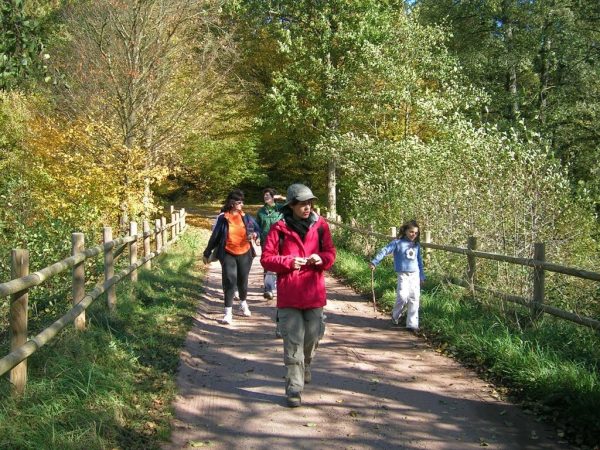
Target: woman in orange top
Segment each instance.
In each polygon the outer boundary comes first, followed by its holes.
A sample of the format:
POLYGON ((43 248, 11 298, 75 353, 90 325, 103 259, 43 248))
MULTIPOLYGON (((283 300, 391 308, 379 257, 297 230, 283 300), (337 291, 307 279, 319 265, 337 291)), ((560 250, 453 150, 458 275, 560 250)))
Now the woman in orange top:
POLYGON ((216 256, 222 267, 222 284, 225 300, 225 313, 221 322, 225 324, 232 324, 232 311, 234 295, 237 287, 241 303, 239 308, 244 316, 252 315, 247 303, 248 279, 250 270, 255 253, 254 249, 250 242, 258 236, 260 229, 253 217, 243 212, 244 193, 237 189, 229 193, 223 207, 224 213, 219 216, 203 255, 203 259, 206 264, 212 251, 216 248, 216 256))

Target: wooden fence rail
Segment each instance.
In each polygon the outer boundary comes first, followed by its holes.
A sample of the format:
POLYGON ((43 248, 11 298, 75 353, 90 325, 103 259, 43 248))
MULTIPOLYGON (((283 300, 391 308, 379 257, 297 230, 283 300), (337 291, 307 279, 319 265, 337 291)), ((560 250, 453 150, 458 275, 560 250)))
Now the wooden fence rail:
MULTIPOLYGON (((600 281, 600 273, 545 262, 545 246, 542 242, 534 244, 534 258, 522 258, 477 251, 477 241, 476 237, 469 237, 466 248, 464 248, 435 244, 431 242, 430 234, 425 232, 425 240, 420 243, 427 254, 431 249, 440 250, 467 256, 467 281, 456 278, 447 278, 454 284, 465 287, 473 292, 482 292, 504 300, 530 307, 534 318, 539 317, 543 312, 593 329, 600 331, 600 321, 592 318, 583 316, 544 304, 545 296, 545 271, 554 272, 594 281, 600 281), (533 268, 533 295, 530 299, 491 290, 476 284, 476 258, 499 261, 533 268)), ((337 216, 337 220, 327 219, 330 224, 364 235, 385 239, 396 238, 396 230, 394 226, 389 234, 385 234, 363 229, 345 224, 337 216)))
POLYGON ((29 275, 29 253, 21 248, 13 250, 11 256, 11 280, 0 285, 0 298, 11 296, 9 323, 10 337, 10 353, 0 359, 0 376, 10 371, 10 380, 16 393, 23 393, 27 379, 27 358, 52 339, 70 323, 74 323, 77 330, 85 329, 85 310, 101 295, 106 292, 108 308, 112 311, 116 308, 117 302, 115 285, 128 276, 132 282, 137 282, 137 269, 141 267, 151 270, 151 260, 163 252, 177 240, 186 227, 186 214, 184 209, 174 212, 171 206, 171 223, 167 224, 165 217, 156 220, 155 230, 151 232, 149 223, 144 221, 142 234, 137 234, 137 223, 131 222, 128 236, 112 240, 112 229, 108 227, 103 228, 103 244, 88 249, 84 249, 84 235, 80 233, 72 233, 72 256, 64 259, 29 275), (48 327, 32 338, 28 339, 27 318, 29 289, 68 269, 72 269, 72 281, 73 307, 65 314, 48 327), (85 281, 84 262, 101 254, 104 256, 104 281, 100 283, 89 293, 85 294, 85 281), (128 248, 129 266, 115 274, 114 265, 116 258, 123 253, 128 248), (140 238, 143 242, 143 257, 139 260, 137 243, 140 238), (154 237, 155 251, 151 252, 151 241, 154 237), (171 239, 167 241, 167 234, 170 230, 171 239))

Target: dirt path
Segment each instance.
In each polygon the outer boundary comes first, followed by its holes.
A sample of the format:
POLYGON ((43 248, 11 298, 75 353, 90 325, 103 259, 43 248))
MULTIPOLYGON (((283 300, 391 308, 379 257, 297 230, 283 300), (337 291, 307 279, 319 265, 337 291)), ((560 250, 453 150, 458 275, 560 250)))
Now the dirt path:
POLYGON ((218 449, 470 449, 486 447, 492 449, 565 449, 568 445, 556 443, 556 433, 516 407, 495 398, 493 388, 464 367, 431 349, 423 339, 391 324, 387 316, 374 313, 372 306, 333 278, 328 277, 327 331, 313 363, 313 381, 305 388, 302 407, 294 409, 287 408, 284 395, 284 373, 281 339, 275 338, 273 319, 275 302, 262 299, 262 270, 256 259, 251 272, 249 301, 253 317, 235 316, 233 326, 219 325, 223 310, 219 263, 211 264, 202 301, 182 354, 178 379, 180 394, 174 406, 176 417, 172 439, 163 449, 205 448, 218 449))

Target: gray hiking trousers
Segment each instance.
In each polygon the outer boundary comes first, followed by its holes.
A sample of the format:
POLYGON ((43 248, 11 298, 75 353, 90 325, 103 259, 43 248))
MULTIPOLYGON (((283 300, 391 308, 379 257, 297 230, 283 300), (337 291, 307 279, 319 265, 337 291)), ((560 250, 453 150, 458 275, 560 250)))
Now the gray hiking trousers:
POLYGON ((320 340, 324 334, 325 328, 323 312, 323 308, 303 310, 292 308, 280 308, 278 312, 280 330, 283 338, 284 350, 284 363, 287 369, 286 380, 286 394, 303 392, 304 380, 305 369, 310 371, 310 365, 314 356, 320 340))

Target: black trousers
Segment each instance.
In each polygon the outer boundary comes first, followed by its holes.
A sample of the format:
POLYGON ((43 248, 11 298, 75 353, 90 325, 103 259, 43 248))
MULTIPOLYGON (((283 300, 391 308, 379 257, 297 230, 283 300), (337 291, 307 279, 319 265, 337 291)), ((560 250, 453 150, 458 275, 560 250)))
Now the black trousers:
POLYGON ((222 284, 225 300, 225 307, 232 307, 234 295, 237 286, 240 300, 243 301, 247 298, 249 274, 253 260, 252 253, 252 248, 247 253, 240 255, 233 255, 227 252, 221 262, 222 270, 222 284))

